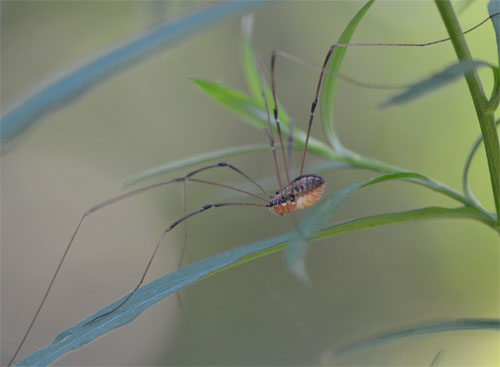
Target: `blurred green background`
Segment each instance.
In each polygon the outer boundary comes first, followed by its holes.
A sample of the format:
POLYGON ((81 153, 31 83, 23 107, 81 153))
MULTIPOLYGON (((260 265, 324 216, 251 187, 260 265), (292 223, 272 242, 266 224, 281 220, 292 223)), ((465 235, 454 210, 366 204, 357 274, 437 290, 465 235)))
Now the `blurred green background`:
MULTIPOLYGON (((482 224, 463 220, 444 220, 391 226, 334 237, 315 243, 306 261, 314 287, 306 290, 287 272, 281 252, 253 261, 198 283, 182 291, 184 307, 180 308, 172 296, 127 325, 61 359, 56 365, 317 365, 333 350, 372 334, 432 320, 499 316, 499 236, 482 224)), ((122 191, 120 184, 125 177, 141 170, 188 156, 236 145, 267 142, 265 135, 246 126, 204 95, 187 79, 191 76, 220 81, 246 91, 240 60, 240 17, 232 17, 102 83, 60 111, 50 115, 1 161, 2 267, 1 311, 2 365, 8 361, 24 333, 77 221, 87 208, 122 191)), ((155 23, 213 3, 185 1, 181 2, 1 1, 1 105, 4 112, 41 83, 101 49, 155 23)), ((181 216, 180 187, 173 186, 125 201, 90 217, 79 236, 50 297, 20 355, 24 356, 52 341, 56 334, 127 292, 136 284, 158 237, 166 226, 181 216)), ((339 136, 348 148, 430 176, 460 190, 463 162, 480 129, 464 80, 409 105, 387 109, 377 108, 392 92, 362 89, 339 81, 336 114, 339 136)), ((254 10, 254 47, 267 66, 271 50, 277 48, 320 66, 327 51, 363 3, 355 1, 272 2, 254 10)), ((429 365, 436 352, 444 348, 442 365, 500 365, 498 332, 479 331, 440 334, 396 342, 337 359, 338 365, 429 365)), ((237 246, 293 230, 291 218, 274 216, 261 208, 217 209, 190 219, 186 264, 237 246)), ((431 74, 456 60, 450 43, 426 48, 360 48, 348 50, 342 73, 363 81, 378 83, 409 83, 431 74)), ((356 32, 353 42, 427 42, 447 36, 433 1, 392 1, 375 3, 356 32)), ((343 205, 335 220, 432 205, 456 206, 453 202, 409 183, 392 182, 358 192, 343 205)), ((296 123, 305 128, 318 72, 280 58, 276 71, 279 98, 296 123)), ((474 57, 495 63, 497 56, 491 24, 487 24, 466 37, 474 57)), ((156 259, 149 280, 174 270, 183 234, 179 230, 171 235, 156 259)), ((493 211, 487 167, 482 147, 471 169, 471 183, 477 198, 493 211)), ((259 180, 274 175, 269 152, 229 160, 259 180)), ((193 183, 188 188, 188 206, 193 210, 207 203, 234 200, 234 195, 193 183)), ((328 193, 372 176, 370 172, 343 170, 325 174, 328 193)), ((465 29, 487 17, 486 1, 477 1, 459 17, 465 29)), ((240 185, 240 178, 222 170, 205 174, 205 178, 240 185)), ((480 70, 488 94, 492 87, 490 71, 480 70)), ((323 140, 318 119, 312 135, 323 140)), ((320 161, 309 155, 308 168, 320 161)))

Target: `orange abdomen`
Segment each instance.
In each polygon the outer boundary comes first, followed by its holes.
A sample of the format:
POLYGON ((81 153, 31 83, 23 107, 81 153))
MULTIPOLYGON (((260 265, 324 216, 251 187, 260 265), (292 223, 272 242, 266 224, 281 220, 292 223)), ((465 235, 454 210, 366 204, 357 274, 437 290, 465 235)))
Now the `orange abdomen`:
POLYGON ((307 208, 315 204, 321 197, 324 191, 325 185, 325 181, 321 176, 313 175, 305 175, 297 178, 289 185, 275 195, 268 205, 270 211, 278 215, 282 215, 298 209, 302 209, 307 208))

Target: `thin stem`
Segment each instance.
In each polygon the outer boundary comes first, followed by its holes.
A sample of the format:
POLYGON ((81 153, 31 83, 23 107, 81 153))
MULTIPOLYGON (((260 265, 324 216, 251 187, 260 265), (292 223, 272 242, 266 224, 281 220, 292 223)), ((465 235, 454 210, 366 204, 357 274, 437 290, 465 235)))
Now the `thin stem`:
MULTIPOLYGON (((467 197, 444 184, 428 177, 425 179, 417 179, 405 180, 422 186, 423 186, 440 193, 453 199, 464 205, 477 211, 483 218, 488 218, 488 222, 496 221, 494 214, 489 212, 473 200, 467 197)), ((348 151, 343 157, 336 160, 345 162, 353 167, 372 170, 372 171, 381 173, 404 172, 408 172, 408 170, 392 165, 386 163, 373 158, 362 156, 352 152, 348 151)))
MULTIPOLYGON (((475 107, 483 138, 489 169, 492 188, 493 198, 497 215, 497 223, 500 224, 500 150, 498 134, 495 127, 493 114, 486 114, 488 102, 483 90, 477 71, 473 70, 465 75, 466 81, 475 107)), ((472 58, 459 24, 451 4, 448 0, 435 0, 436 5, 440 13, 451 39, 456 53, 459 60, 471 60, 472 58)))

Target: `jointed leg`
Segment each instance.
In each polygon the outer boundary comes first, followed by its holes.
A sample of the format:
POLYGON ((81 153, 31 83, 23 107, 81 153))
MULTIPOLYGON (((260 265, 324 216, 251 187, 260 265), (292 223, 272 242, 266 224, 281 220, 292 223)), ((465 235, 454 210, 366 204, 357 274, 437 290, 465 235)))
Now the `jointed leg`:
MULTIPOLYGON (((117 202, 131 197, 141 193, 173 183, 191 181, 203 183, 209 183, 208 181, 205 182, 191 178, 193 176, 203 171, 214 168, 221 167, 227 167, 238 173, 257 186, 267 197, 271 196, 264 188, 242 171, 228 162, 220 162, 214 164, 203 166, 188 173, 182 177, 146 186, 111 198, 98 204, 84 212, 77 225, 66 247, 46 290, 44 295, 31 321, 27 330, 24 335, 13 356, 8 364, 11 365, 22 347, 32 328, 48 296, 69 251, 76 237, 86 218, 91 214, 101 209, 117 202)), ((242 190, 225 185, 209 182, 210 184, 234 190, 254 196, 255 195, 242 190)), ((259 200, 266 200, 258 196, 259 200)))
POLYGON ((287 184, 290 185, 290 181, 286 159, 285 151, 283 141, 281 130, 281 125, 278 116, 278 106, 275 87, 275 60, 276 56, 274 50, 271 57, 271 86, 274 104, 274 108, 273 110, 275 122, 277 129, 280 142, 286 177, 287 179, 287 184))
POLYGON ((268 124, 268 129, 267 133, 270 143, 270 145, 274 162, 277 179, 278 190, 281 190, 283 187, 281 181, 280 173, 275 150, 275 145, 274 136, 270 120, 269 106, 268 105, 267 97, 264 90, 260 90, 263 97, 265 106, 268 124))
POLYGON ((165 229, 156 245, 152 254, 143 273, 139 282, 131 293, 119 304, 111 310, 103 314, 96 317, 92 320, 85 324, 86 325, 90 324, 114 312, 124 305, 135 293, 143 283, 146 276, 148 272, 153 260, 167 233, 173 229, 179 224, 187 220, 188 218, 212 208, 231 206, 253 206, 266 207, 266 204, 250 203, 217 203, 215 204, 209 204, 202 207, 201 208, 186 215, 172 223, 167 229, 165 229))
MULTIPOLYGON (((300 171, 300 175, 302 175, 304 166, 305 158, 307 151, 308 143, 315 111, 318 101, 319 91, 320 91, 327 64, 333 52, 336 47, 365 47, 369 46, 374 47, 424 47, 445 42, 450 40, 450 38, 444 38, 439 40, 423 43, 361 43, 335 44, 331 45, 328 51, 323 64, 318 82, 314 99, 311 108, 303 156, 302 159, 300 171)), ((274 66, 276 53, 294 60, 297 59, 285 53, 277 50, 273 50, 271 63, 273 96, 274 94, 274 66)), ((465 34, 471 32, 492 18, 500 15, 500 11, 491 15, 480 23, 465 31, 462 33, 465 34)), ((367 86, 350 78, 342 77, 356 84, 365 86, 367 86)), ((379 88, 379 86, 368 85, 368 87, 374 87, 379 88)), ((275 119, 278 112, 275 110, 275 119)), ((275 109, 277 108, 275 101, 275 109)))

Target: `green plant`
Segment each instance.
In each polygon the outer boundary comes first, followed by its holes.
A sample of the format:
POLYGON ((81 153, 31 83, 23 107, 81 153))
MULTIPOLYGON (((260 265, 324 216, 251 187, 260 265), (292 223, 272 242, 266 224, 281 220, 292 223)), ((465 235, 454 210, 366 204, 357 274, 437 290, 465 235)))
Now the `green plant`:
MULTIPOLYGON (((447 68, 438 76, 418 83, 406 92, 407 96, 413 97, 427 86, 435 87, 444 85, 443 74, 456 78, 464 73, 468 75, 468 80, 478 115, 488 156, 493 195, 496 213, 492 213, 482 207, 471 195, 467 182, 468 166, 479 144, 474 145, 464 170, 464 194, 460 193, 424 175, 408 171, 349 150, 341 145, 334 128, 333 114, 336 83, 335 73, 339 72, 347 48, 337 48, 329 66, 329 71, 322 90, 320 103, 323 127, 330 146, 314 141, 310 142, 311 152, 323 158, 350 166, 382 173, 379 177, 350 186, 331 195, 308 214, 299 227, 309 240, 330 237, 336 234, 407 221, 441 218, 466 218, 478 221, 497 232, 500 228, 498 218, 499 157, 498 140, 493 117, 499 101, 498 80, 498 66, 488 65, 492 69, 496 83, 491 97, 487 98, 483 95, 479 79, 473 75, 476 68, 486 64, 468 61, 466 46, 448 2, 436 2, 447 25, 461 62, 447 68), (460 206, 451 208, 434 206, 361 218, 324 227, 328 220, 347 197, 359 189, 389 180, 404 180, 433 190, 458 202, 460 206)), ((244 246, 185 267, 142 288, 129 303, 113 315, 85 329, 81 326, 93 316, 59 335, 51 346, 26 360, 23 364, 41 357, 44 364, 67 351, 85 343, 108 331, 131 321, 146 308, 179 289, 198 280, 250 260, 284 249, 287 241, 287 264, 302 280, 306 280, 303 263, 308 243, 302 236, 292 233, 244 246)), ((253 97, 247 96, 226 86, 199 79, 193 79, 199 87, 255 127, 263 129, 266 123, 263 104, 258 98, 257 68, 254 61, 247 34, 244 40, 245 50, 245 68, 253 97)), ((177 168, 199 163, 208 157, 204 157, 176 163, 138 175, 128 182, 138 182, 142 179, 177 168)), ((357 25, 373 2, 369 2, 350 24, 339 42, 347 44, 357 25)), ((239 153, 261 149, 261 147, 250 146, 231 149, 210 156, 226 157, 239 153)), ((304 133, 296 129, 294 135, 294 149, 302 149, 304 142, 304 133)), ((281 119, 286 126, 290 126, 289 120, 284 113, 281 119)), ((388 103, 396 103, 405 97, 401 95, 388 103)), ((110 305, 99 314, 114 306, 110 305)))

